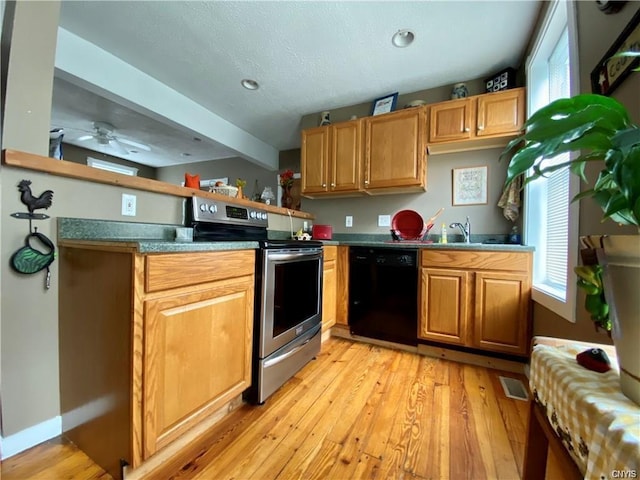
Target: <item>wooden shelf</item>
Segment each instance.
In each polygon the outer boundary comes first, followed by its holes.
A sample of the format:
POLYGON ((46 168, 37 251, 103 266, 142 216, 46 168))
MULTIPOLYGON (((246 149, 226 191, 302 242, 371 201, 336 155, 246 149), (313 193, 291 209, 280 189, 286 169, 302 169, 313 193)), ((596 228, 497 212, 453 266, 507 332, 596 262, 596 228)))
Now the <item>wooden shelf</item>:
POLYGON ((275 206, 203 191, 150 179, 125 175, 101 170, 77 163, 61 160, 57 160, 47 157, 9 149, 2 151, 2 163, 8 166, 44 172, 59 176, 118 186, 151 192, 187 198, 197 196, 226 202, 242 206, 257 208, 271 213, 283 215, 290 215, 297 218, 314 219, 314 215, 306 212, 291 210, 275 206))

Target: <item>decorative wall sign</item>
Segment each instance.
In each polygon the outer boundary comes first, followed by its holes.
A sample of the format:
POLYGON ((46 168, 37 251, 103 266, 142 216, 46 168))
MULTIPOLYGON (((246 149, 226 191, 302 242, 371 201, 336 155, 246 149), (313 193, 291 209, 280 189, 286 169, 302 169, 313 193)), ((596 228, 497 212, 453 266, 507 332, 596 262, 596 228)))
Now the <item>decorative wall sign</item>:
POLYGON ((488 170, 488 166, 478 166, 480 167, 457 168, 453 170, 453 186, 452 205, 466 205, 487 204, 487 192, 488 170))
POLYGON ((622 57, 610 58, 614 55, 621 52, 640 52, 640 9, 631 20, 591 73, 592 92, 598 94, 609 96, 626 78, 632 71, 640 65, 640 57, 622 57))
POLYGON ((29 233, 25 239, 23 247, 14 252, 10 259, 10 265, 13 270, 22 274, 32 274, 46 269, 45 288, 50 289, 50 267, 56 256, 55 247, 52 241, 43 234, 39 233, 36 228, 32 228, 32 220, 42 220, 50 218, 45 214, 35 213, 35 210, 48 209, 52 205, 54 191, 46 190, 37 196, 32 193, 30 180, 25 179, 19 182, 18 187, 21 202, 27 207, 28 212, 17 212, 9 214, 15 219, 29 219, 29 233), (36 240, 47 250, 43 252, 33 246, 31 242, 36 240))

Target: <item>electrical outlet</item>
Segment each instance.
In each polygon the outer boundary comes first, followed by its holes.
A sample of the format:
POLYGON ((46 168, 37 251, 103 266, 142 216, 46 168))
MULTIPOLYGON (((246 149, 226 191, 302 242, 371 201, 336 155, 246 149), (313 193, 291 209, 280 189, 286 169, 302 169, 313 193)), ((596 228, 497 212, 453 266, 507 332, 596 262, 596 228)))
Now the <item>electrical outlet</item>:
POLYGON ((122 196, 122 216, 136 216, 136 195, 124 194, 122 196))
POLYGON ((391 220, 390 215, 378 215, 378 226, 381 227, 387 227, 391 225, 391 220))
POLYGON ((348 227, 352 227, 353 225, 353 216, 346 216, 345 219, 345 226, 348 227))

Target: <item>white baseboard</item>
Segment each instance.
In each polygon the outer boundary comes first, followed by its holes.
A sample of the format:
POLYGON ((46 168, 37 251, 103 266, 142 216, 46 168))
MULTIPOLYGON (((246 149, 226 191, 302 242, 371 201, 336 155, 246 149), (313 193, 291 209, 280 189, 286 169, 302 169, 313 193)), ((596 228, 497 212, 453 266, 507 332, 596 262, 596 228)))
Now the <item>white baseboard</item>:
POLYGON ((2 460, 6 459, 43 442, 61 434, 61 416, 57 416, 16 433, 7 437, 0 437, 0 448, 2 460))

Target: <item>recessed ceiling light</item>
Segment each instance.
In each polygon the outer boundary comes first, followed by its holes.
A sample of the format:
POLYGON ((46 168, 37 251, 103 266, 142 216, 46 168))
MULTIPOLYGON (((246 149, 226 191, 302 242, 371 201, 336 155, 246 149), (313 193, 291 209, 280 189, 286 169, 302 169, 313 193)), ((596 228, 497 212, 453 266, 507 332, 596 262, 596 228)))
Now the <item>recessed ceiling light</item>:
POLYGON ((401 48, 409 46, 413 42, 415 35, 411 30, 405 29, 404 30, 400 30, 393 35, 392 40, 392 44, 397 47, 401 48))
POLYGON ((129 153, 135 154, 140 153, 136 150, 129 150, 129 153))
POLYGON ((259 84, 254 80, 248 79, 244 79, 241 81, 241 85, 245 88, 249 90, 256 90, 259 88, 259 84))
POLYGON ((191 156, 191 154, 187 152, 185 152, 180 154, 182 155, 180 156, 187 157, 191 156))

